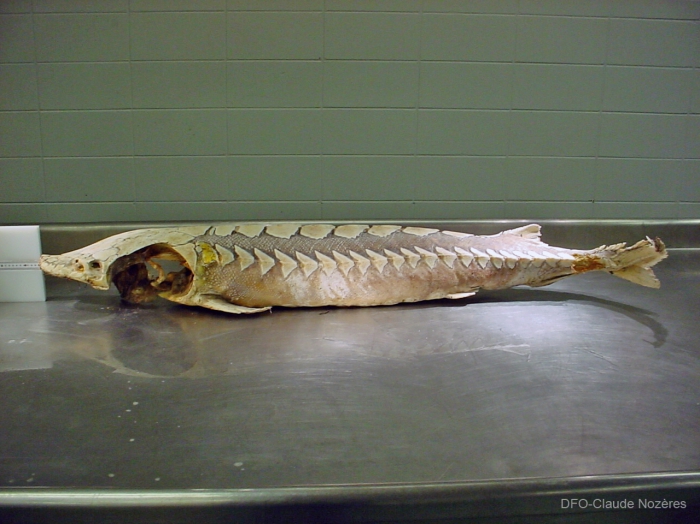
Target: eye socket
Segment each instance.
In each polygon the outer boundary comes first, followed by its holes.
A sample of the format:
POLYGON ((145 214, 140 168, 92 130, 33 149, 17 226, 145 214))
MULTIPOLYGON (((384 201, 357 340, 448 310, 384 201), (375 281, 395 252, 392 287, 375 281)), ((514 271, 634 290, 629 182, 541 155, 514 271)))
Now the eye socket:
POLYGON ((99 261, 91 261, 89 264, 90 269, 99 270, 102 268, 102 263, 99 261))

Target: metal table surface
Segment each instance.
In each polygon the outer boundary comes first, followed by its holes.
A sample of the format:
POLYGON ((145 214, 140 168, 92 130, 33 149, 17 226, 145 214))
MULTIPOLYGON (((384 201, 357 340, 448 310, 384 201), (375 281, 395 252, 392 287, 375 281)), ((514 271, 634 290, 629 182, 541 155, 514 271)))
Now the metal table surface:
MULTIPOLYGON (((697 223, 587 225, 552 222, 544 227, 544 240, 556 245, 552 237, 568 240, 564 247, 594 247, 597 236, 625 233, 602 241, 634 240, 641 228, 648 234, 664 233, 672 254, 654 269, 663 284, 660 290, 646 289, 602 273, 571 277, 546 288, 483 292, 469 299, 371 308, 273 309, 272 313, 238 317, 160 301, 144 307, 121 304, 116 291, 99 292, 73 282, 47 279, 47 303, 0 303, 0 507, 10 517, 41 520, 41 509, 108 507, 226 510, 285 507, 314 502, 327 512, 333 500, 343 508, 333 521, 408 520, 422 514, 414 507, 422 500, 432 505, 423 518, 488 517, 531 514, 584 517, 588 512, 563 506, 562 496, 634 497, 637 511, 617 512, 632 517, 681 515, 669 510, 640 512, 638 497, 684 498, 687 509, 700 505, 700 347, 698 340, 700 260, 697 223)), ((68 237, 78 248, 84 238, 58 228, 43 235, 46 246, 68 237)), ((496 231, 510 224, 451 224, 451 229, 496 231)))

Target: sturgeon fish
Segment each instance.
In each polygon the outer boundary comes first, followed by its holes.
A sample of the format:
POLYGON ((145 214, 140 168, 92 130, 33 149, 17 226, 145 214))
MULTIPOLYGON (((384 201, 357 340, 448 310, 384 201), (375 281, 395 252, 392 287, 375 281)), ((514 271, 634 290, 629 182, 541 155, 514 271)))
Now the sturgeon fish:
POLYGON ((135 303, 146 302, 159 296, 177 303, 233 313, 255 313, 268 310, 273 306, 298 307, 331 306, 375 306, 446 298, 458 299, 474 295, 479 289, 496 290, 520 285, 545 286, 570 275, 600 270, 647 287, 657 288, 661 285, 650 268, 668 255, 662 240, 646 238, 629 247, 622 243, 585 250, 552 247, 540 240, 540 225, 532 224, 487 236, 419 227, 388 225, 347 225, 275 223, 242 223, 141 229, 115 235, 83 248, 60 255, 41 255, 40 267, 46 274, 86 283, 97 289, 107 290, 113 282, 124 300, 135 303))

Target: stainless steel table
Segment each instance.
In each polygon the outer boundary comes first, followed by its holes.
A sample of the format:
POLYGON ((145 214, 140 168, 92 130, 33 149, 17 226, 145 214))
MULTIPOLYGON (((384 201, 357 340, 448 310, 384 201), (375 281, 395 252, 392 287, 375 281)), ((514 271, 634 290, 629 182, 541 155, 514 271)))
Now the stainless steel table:
MULTIPOLYGON (((272 313, 240 317, 160 302, 140 308, 121 303, 116 292, 99 292, 72 282, 48 279, 48 302, 0 304, 0 521, 11 522, 96 520, 107 522, 113 510, 135 522, 156 517, 171 521, 289 519, 342 522, 515 518, 579 523, 614 510, 592 507, 594 500, 633 500, 634 507, 613 512, 622 522, 681 518, 700 507, 700 242, 699 223, 545 223, 543 240, 568 247, 585 247, 659 234, 673 251, 656 269, 662 290, 646 289, 602 273, 573 277, 546 288, 483 292, 470 299, 373 308, 273 309, 272 313), (684 501, 685 507, 644 509, 642 500, 684 501), (570 498, 585 498, 590 507, 570 506, 570 498)), ((42 231, 46 253, 68 250, 126 227, 63 228, 56 226, 42 231)), ((518 225, 509 223, 440 223, 440 227, 483 233, 518 225)))

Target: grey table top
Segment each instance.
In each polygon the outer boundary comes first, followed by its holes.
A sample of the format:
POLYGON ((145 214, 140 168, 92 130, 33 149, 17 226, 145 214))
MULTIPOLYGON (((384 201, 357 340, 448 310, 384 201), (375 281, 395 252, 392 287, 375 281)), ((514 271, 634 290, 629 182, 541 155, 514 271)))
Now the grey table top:
POLYGON ((0 485, 6 494, 26 492, 20 488, 150 490, 312 488, 323 486, 438 485, 445 482, 523 481, 534 478, 572 478, 688 472, 700 472, 700 347, 698 343, 700 250, 677 250, 655 269, 663 288, 653 291, 601 273, 569 278, 546 288, 483 292, 470 299, 373 308, 274 309, 270 314, 235 316, 163 302, 139 308, 121 303, 115 291, 99 292, 71 282, 48 279, 48 302, 0 304, 0 485))

